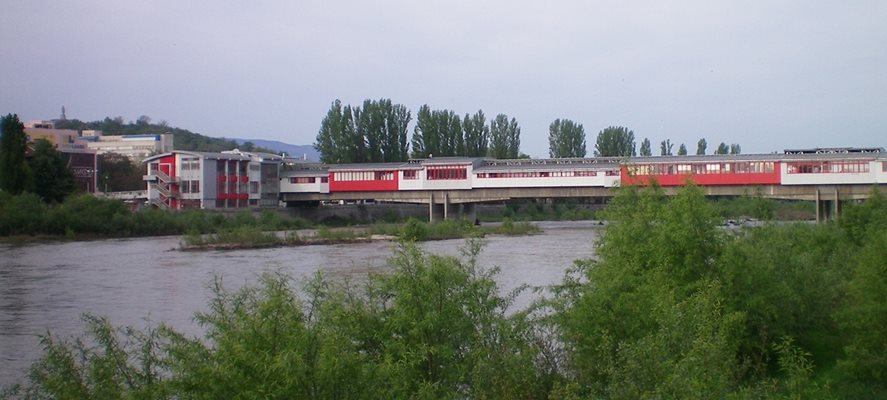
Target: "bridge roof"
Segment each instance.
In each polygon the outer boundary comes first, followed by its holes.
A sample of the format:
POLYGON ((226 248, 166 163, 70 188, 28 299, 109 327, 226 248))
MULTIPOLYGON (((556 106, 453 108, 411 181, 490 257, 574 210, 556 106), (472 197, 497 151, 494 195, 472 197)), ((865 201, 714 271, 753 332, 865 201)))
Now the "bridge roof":
POLYGON ((377 171, 384 170, 384 171, 400 169, 404 166, 411 167, 408 169, 413 169, 412 167, 403 162, 391 162, 387 163, 370 163, 348 164, 341 164, 329 165, 329 171, 377 171))
POLYGON ((782 154, 772 153, 770 154, 750 154, 728 155, 698 155, 676 156, 664 156, 632 157, 627 160, 627 164, 650 163, 670 163, 693 162, 723 162, 746 161, 793 161, 816 160, 842 160, 847 159, 862 160, 887 159, 887 155, 883 153, 840 153, 816 154, 812 153, 794 154, 782 154))
POLYGON ((621 164, 613 162, 600 162, 598 163, 546 163, 504 164, 486 164, 474 169, 475 172, 491 172, 524 171, 528 172, 561 171, 590 170, 609 170, 618 169, 621 164))

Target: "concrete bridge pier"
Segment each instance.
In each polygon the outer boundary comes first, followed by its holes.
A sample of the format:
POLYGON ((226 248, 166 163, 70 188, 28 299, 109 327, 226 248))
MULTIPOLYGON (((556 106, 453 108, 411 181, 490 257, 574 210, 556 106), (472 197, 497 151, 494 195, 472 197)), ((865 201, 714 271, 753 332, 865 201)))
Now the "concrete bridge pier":
POLYGON ((841 206, 839 192, 837 188, 834 188, 832 193, 822 193, 821 190, 817 187, 815 194, 816 222, 818 223, 836 219, 840 214, 841 206))
POLYGON ((465 203, 451 204, 450 201, 449 193, 443 192, 436 195, 431 193, 428 200, 429 208, 429 222, 435 222, 453 218, 460 219, 466 219, 473 222, 477 217, 476 205, 473 203, 465 203))
POLYGON ((445 192, 437 196, 433 193, 429 193, 429 222, 433 223, 434 222, 446 220, 449 216, 449 198, 448 193, 445 192))

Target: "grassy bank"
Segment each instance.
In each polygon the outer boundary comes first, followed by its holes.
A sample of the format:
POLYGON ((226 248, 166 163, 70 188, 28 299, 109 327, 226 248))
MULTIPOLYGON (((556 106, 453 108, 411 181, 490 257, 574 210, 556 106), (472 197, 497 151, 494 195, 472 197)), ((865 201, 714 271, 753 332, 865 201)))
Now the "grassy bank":
POLYGON ((314 233, 300 235, 294 231, 288 231, 282 234, 264 231, 260 227, 246 226, 223 230, 212 234, 203 234, 196 230, 192 230, 182 237, 180 250, 201 250, 240 249, 323 244, 354 243, 375 240, 393 240, 422 241, 480 237, 490 234, 511 235, 522 235, 538 233, 541 229, 527 222, 514 222, 508 219, 497 225, 477 226, 466 220, 448 220, 435 223, 425 223, 412 218, 403 224, 376 224, 365 227, 335 228, 319 226, 314 233))

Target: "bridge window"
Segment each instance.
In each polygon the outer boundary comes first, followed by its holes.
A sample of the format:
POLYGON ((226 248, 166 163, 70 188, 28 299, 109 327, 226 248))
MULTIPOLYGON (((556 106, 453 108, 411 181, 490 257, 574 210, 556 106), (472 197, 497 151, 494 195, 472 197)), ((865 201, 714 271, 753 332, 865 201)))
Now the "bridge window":
POLYGON ((854 161, 838 160, 834 161, 792 162, 787 164, 787 173, 792 174, 807 174, 830 173, 868 173, 870 169, 869 161, 854 161))
POLYGON ((462 180, 467 179, 467 168, 464 166, 453 165, 451 166, 437 166, 427 169, 427 180, 462 180))
POLYGON ((290 183, 295 184, 306 184, 313 183, 317 182, 315 177, 291 177, 290 179, 290 183))

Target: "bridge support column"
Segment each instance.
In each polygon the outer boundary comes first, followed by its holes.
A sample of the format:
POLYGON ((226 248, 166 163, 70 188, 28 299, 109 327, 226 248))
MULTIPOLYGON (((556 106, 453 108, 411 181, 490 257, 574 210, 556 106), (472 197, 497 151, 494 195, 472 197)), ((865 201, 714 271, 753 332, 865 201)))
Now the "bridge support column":
POLYGON ((429 222, 432 223, 444 220, 448 218, 448 203, 448 196, 445 192, 441 203, 436 203, 433 193, 429 195, 429 222))
POLYGON ((815 194, 816 216, 816 222, 818 223, 836 219, 839 217, 841 208, 839 189, 834 187, 833 197, 829 200, 826 196, 825 198, 817 187, 815 194))

